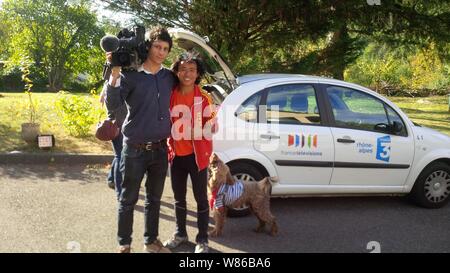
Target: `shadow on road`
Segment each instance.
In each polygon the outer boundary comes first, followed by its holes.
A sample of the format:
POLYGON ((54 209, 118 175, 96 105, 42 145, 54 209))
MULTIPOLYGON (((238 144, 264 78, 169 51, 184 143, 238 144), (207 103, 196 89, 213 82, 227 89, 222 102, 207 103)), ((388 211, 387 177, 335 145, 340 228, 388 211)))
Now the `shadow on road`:
POLYGON ((9 177, 13 179, 18 179, 25 178, 29 180, 31 179, 35 179, 37 184, 40 180, 63 182, 77 180, 84 184, 100 182, 106 182, 107 165, 97 165, 75 164, 74 165, 60 164, 33 165, 29 164, 14 164, 12 165, 0 165, 0 174, 5 180, 9 177))
MULTIPOLYGON (((327 198, 273 198, 271 202, 272 212, 277 218, 280 233, 274 238, 266 233, 257 233, 253 231, 258 221, 253 215, 239 218, 227 218, 223 236, 218 238, 209 238, 212 246, 211 252, 223 251, 232 252, 352 252, 369 253, 368 244, 374 241, 380 244, 381 252, 450 252, 450 204, 440 209, 424 209, 411 204, 401 197, 329 197, 327 198)), ((3 181, 11 180, 15 183, 22 181, 37 183, 44 181, 54 183, 74 182, 84 186, 94 183, 105 183, 105 190, 109 190, 106 186, 106 174, 108 170, 105 166, 98 166, 51 164, 53 165, 1 165, 0 176, 3 181)), ((173 205, 173 194, 167 188, 161 204, 161 218, 169 222, 168 228, 175 230, 175 223, 173 205)), ((188 194, 188 219, 187 224, 193 237, 197 233, 196 212, 196 204, 192 196, 188 194)), ((192 252, 195 245, 191 243, 179 248, 177 252, 192 252)), ((140 215, 144 209, 140 203, 135 209, 140 215)), ((139 198, 145 199, 142 189, 139 198)), ((165 230, 164 234, 170 234, 173 232, 165 230)), ((210 217, 210 228, 214 223, 210 217)), ((195 237, 189 240, 195 243, 195 237)))
POLYGON ((430 210, 417 207, 409 203, 402 197, 343 197, 341 198, 306 198, 272 199, 272 210, 277 219, 279 227, 279 234, 273 237, 265 233, 256 233, 252 230, 257 226, 257 219, 253 215, 240 218, 228 218, 225 227, 223 236, 219 238, 210 238, 210 240, 233 249, 246 252, 369 252, 368 242, 375 241, 380 243, 382 252, 450 252, 450 236, 448 232, 449 224, 450 206, 437 210, 430 210), (430 232, 437 236, 430 236, 430 232))
MULTIPOLYGON (((435 210, 421 208, 412 204, 404 197, 318 197, 316 198, 272 198, 272 210, 277 219, 279 227, 279 234, 273 237, 268 234, 269 228, 266 233, 256 233, 252 230, 257 226, 258 221, 254 215, 235 218, 227 218, 223 236, 216 238, 209 238, 210 241, 240 252, 344 252, 369 253, 372 249, 368 247, 369 242, 375 241, 379 243, 383 252, 450 252, 450 236, 447 231, 449 225, 450 206, 435 210), (432 229, 436 236, 426 236, 432 229), (447 234, 442 236, 437 234, 447 234)), ((161 205, 171 210, 170 215, 161 213, 161 218, 174 222, 173 205, 163 201, 161 205)), ((182 252, 192 251, 193 245, 186 245, 176 250, 182 252)), ((197 222, 188 220, 187 224, 196 230, 197 222)), ((196 212, 188 209, 188 214, 196 219, 196 212)), ((210 229, 213 225, 213 221, 210 217, 210 229)), ((212 248, 210 252, 218 252, 212 248)))

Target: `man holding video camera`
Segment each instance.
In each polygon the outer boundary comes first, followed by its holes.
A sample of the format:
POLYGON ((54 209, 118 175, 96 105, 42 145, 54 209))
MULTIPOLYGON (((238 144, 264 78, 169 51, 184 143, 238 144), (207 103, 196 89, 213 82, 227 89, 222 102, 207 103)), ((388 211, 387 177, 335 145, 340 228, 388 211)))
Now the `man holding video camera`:
POLYGON ((158 240, 158 233, 160 209, 160 202, 164 187, 168 163, 166 139, 170 136, 171 128, 169 108, 170 94, 174 84, 174 76, 170 70, 163 67, 162 64, 172 47, 172 40, 167 30, 161 27, 156 27, 145 33, 145 47, 148 54, 142 64, 135 69, 121 69, 114 60, 119 58, 111 52, 107 52, 107 59, 113 65, 107 89, 106 105, 109 111, 113 111, 125 103, 128 109, 128 114, 122 127, 124 139, 124 145, 120 164, 123 177, 122 190, 119 201, 118 216, 118 232, 119 252, 128 253, 131 249, 134 207, 138 200, 140 187, 144 174, 148 174, 145 183, 146 193, 144 213, 144 250, 148 252, 171 252, 158 240))

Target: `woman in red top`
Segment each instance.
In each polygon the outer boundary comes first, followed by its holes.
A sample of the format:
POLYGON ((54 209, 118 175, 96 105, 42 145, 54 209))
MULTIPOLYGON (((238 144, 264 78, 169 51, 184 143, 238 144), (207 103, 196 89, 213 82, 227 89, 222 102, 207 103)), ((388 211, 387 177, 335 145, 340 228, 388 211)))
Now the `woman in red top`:
POLYGON ((175 201, 176 230, 172 238, 163 243, 167 248, 174 248, 187 241, 186 222, 187 209, 186 202, 187 180, 188 174, 191 178, 193 191, 197 206, 197 217, 198 233, 196 237, 196 253, 208 252, 208 236, 207 231, 209 220, 209 207, 207 195, 207 168, 212 150, 211 136, 215 127, 213 105, 210 96, 198 86, 201 78, 205 72, 202 62, 193 53, 188 52, 181 54, 171 68, 176 75, 179 81, 172 93, 170 107, 172 123, 172 132, 169 141, 170 150, 172 151, 171 178, 175 201))

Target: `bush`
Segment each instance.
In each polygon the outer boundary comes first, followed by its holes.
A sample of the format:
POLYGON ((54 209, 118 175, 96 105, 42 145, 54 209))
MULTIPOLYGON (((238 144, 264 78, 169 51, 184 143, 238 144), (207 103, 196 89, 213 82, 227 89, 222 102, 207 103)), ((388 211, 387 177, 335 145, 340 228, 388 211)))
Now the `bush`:
POLYGON ((424 48, 414 48, 410 49, 392 48, 386 45, 371 43, 366 48, 363 55, 353 64, 348 67, 345 72, 345 80, 366 86, 380 93, 392 96, 408 96, 419 97, 433 95, 443 95, 447 94, 450 88, 450 69, 449 64, 441 61, 436 47, 432 44, 424 48))
POLYGON ((428 48, 417 50, 416 54, 410 57, 409 61, 411 65, 412 77, 405 81, 405 85, 410 86, 414 89, 436 89, 445 88, 448 83, 448 79, 449 75, 446 73, 444 64, 440 60, 439 56, 434 44, 430 44, 428 48))
MULTIPOLYGON (((24 89, 23 88, 22 73, 19 66, 15 66, 10 68, 0 67, 0 91, 5 92, 17 92, 24 89)), ((38 73, 34 65, 30 65, 30 72, 29 77, 33 82, 33 90, 47 90, 48 82, 46 78, 38 73)))
POLYGON ((446 96, 444 95, 450 94, 450 88, 445 88, 433 89, 423 88, 415 89, 409 88, 403 87, 405 88, 393 86, 384 86, 384 87, 379 90, 378 90, 380 94, 383 94, 388 96, 411 97, 418 97, 441 96, 446 96))
POLYGON ((84 83, 78 81, 72 80, 73 81, 68 81, 64 83, 64 89, 70 92, 75 92, 88 93, 89 91, 89 87, 84 83))
POLYGON ((92 89, 96 90, 103 87, 103 82, 104 82, 101 77, 95 77, 88 74, 81 74, 77 76, 73 75, 67 78, 64 83, 64 90, 68 90, 67 91, 79 93, 79 92, 86 93, 92 93, 92 89))
POLYGON ((104 114, 104 111, 98 106, 93 104, 93 98, 88 96, 74 95, 70 95, 63 91, 58 93, 58 97, 55 103, 57 113, 60 118, 64 128, 71 136, 80 137, 84 137, 90 135, 92 126, 100 120, 104 114))
POLYGON ((0 68, 0 90, 5 92, 6 91, 12 91, 16 92, 23 89, 23 85, 22 80, 21 78, 22 74, 19 68, 16 68, 11 71, 8 71, 2 68, 0 68))

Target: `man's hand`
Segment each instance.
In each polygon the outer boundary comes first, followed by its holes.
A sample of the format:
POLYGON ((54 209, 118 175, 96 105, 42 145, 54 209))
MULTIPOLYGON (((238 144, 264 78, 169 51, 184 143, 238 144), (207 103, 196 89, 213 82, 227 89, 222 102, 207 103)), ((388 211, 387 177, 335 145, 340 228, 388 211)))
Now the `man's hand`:
MULTIPOLYGON (((120 76, 121 67, 119 66, 113 66, 111 70, 111 76, 110 74, 111 80, 110 84, 113 86, 115 86, 117 80, 120 76)), ((107 52, 106 55, 107 62, 110 63, 112 62, 112 52, 107 52)))

